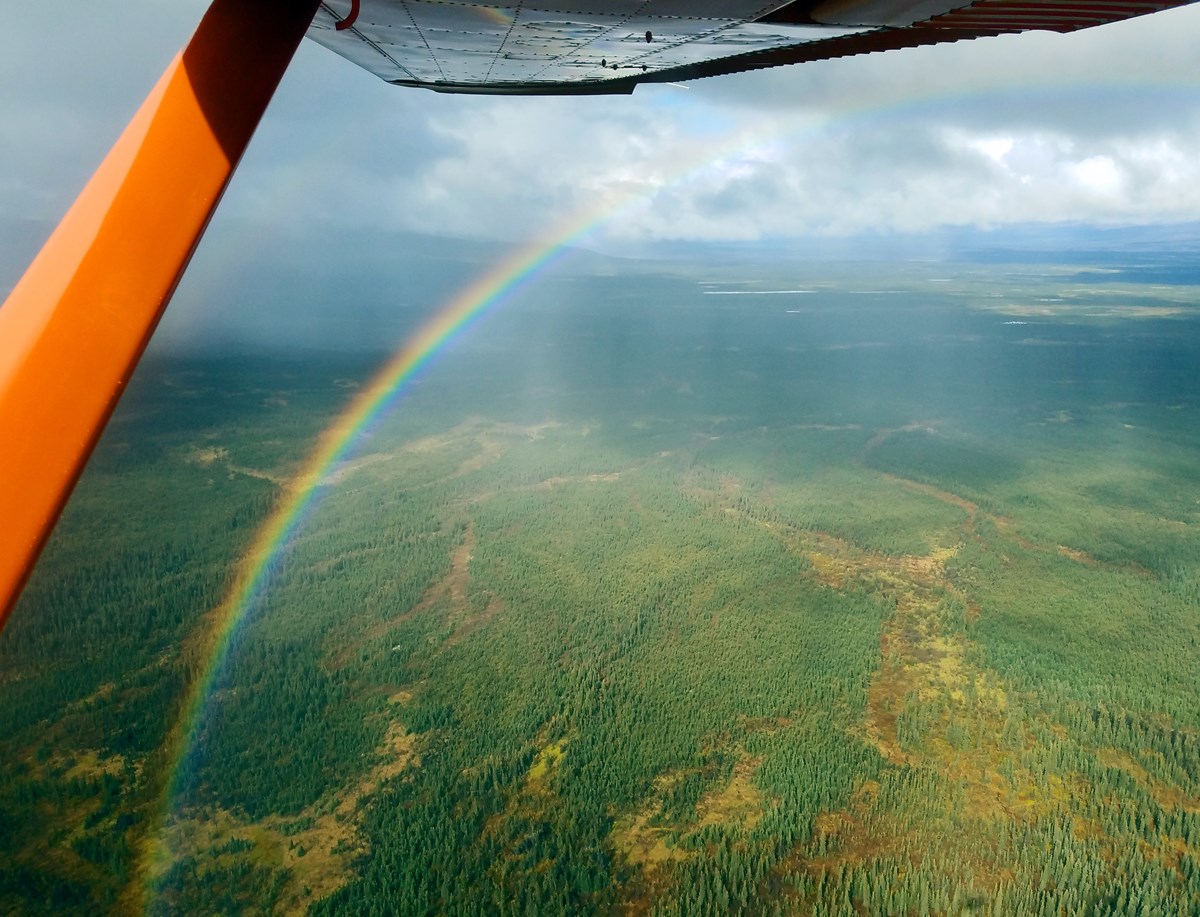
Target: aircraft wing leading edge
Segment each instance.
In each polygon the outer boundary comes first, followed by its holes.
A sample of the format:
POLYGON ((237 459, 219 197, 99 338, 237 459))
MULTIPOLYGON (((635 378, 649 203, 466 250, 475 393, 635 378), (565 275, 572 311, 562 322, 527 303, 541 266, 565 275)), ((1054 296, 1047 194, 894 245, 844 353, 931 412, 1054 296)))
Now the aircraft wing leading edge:
POLYGON ((854 55, 1035 30, 1068 32, 1181 6, 1197 0, 800 0, 784 4, 776 0, 518 0, 506 3, 439 0, 323 0, 308 36, 392 84, 459 93, 518 94, 628 94, 640 83, 672 82, 854 55))

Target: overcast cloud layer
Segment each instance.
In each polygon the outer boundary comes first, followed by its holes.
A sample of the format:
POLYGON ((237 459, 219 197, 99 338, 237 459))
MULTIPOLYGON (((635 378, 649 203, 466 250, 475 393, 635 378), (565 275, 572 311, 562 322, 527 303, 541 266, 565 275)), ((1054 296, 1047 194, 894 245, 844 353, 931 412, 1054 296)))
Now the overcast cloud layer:
MULTIPOLYGON (((592 240, 598 245, 644 239, 742 239, 1062 221, 1110 225, 1200 220, 1200 81, 1195 54, 1200 5, 1069 36, 1030 34, 849 59, 692 83, 688 89, 649 86, 629 97, 569 99, 455 97, 389 86, 313 43, 305 42, 204 244, 214 252, 240 250, 249 225, 318 237, 342 230, 413 231, 514 241, 536 235, 574 215, 604 217, 592 240)), ((132 0, 116 6, 76 0, 23 8, 19 23, 0 31, 0 245, 0 290, 8 288, 203 13, 201 0, 132 0)))

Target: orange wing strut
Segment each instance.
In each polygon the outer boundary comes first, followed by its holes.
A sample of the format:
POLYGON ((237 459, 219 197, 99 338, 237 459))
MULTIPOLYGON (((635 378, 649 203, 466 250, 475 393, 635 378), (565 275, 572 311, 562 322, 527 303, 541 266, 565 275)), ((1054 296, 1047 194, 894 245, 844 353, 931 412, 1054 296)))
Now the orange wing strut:
POLYGON ((177 56, 0 310, 0 628, 5 623, 40 551, 136 365, 262 115, 319 6, 319 0, 214 0, 189 45, 177 56))

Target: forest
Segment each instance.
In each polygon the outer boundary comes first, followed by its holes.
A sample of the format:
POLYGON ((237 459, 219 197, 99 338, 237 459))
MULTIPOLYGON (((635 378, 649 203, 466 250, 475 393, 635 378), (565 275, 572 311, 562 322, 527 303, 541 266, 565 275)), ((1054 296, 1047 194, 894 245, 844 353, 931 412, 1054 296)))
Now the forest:
POLYGON ((0 644, 0 913, 441 914, 1151 915, 1200 913, 1200 297, 1200 288, 1038 263, 807 264, 766 267, 638 264, 622 274, 561 269, 453 341, 325 478, 222 653, 214 650, 221 612, 261 526, 294 497, 307 452, 386 361, 387 352, 150 354, 112 422, 0 644), (194 722, 188 699, 204 689, 194 722))

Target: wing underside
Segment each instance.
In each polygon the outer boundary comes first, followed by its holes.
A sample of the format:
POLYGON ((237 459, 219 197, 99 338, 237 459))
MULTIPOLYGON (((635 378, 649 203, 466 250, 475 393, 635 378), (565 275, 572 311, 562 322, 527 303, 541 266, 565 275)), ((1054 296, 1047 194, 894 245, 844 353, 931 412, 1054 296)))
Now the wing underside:
POLYGON ((392 84, 463 93, 566 94, 629 93, 640 83, 670 82, 861 54, 1040 29, 1067 32, 1181 6, 1196 0, 800 0, 782 5, 778 0, 517 0, 507 3, 453 2, 447 0, 324 0, 308 36, 392 84))

